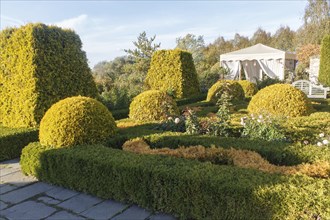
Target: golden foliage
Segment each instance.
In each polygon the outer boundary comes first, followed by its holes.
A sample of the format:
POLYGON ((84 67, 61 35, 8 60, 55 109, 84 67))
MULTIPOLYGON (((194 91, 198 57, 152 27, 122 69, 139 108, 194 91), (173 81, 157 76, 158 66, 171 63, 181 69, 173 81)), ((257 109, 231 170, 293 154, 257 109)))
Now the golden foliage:
POLYGON ((240 81, 236 81, 240 84, 244 91, 245 97, 251 97, 257 93, 258 92, 258 88, 257 88, 256 84, 253 83, 247 80, 238 80, 240 81))
POLYGON ((237 81, 231 80, 220 80, 214 84, 208 91, 206 102, 207 101, 215 103, 216 103, 219 97, 216 97, 216 94, 224 88, 225 82, 228 86, 229 92, 229 95, 231 95, 233 99, 242 100, 244 97, 244 91, 242 87, 237 81))

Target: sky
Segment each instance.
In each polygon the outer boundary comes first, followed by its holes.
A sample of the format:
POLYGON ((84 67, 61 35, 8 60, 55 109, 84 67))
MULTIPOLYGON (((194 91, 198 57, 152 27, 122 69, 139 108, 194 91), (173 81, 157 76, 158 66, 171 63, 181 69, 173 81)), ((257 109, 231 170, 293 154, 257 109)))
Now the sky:
POLYGON ((11 27, 17 27, 32 22, 39 22, 74 30, 80 37, 83 43, 83 49, 86 53, 91 68, 100 61, 110 61, 116 57, 126 55, 123 49, 134 49, 133 43, 142 32, 146 31, 148 37, 156 36, 155 43, 161 43, 161 49, 173 49, 176 45, 176 39, 189 33, 197 36, 202 35, 206 44, 213 42, 217 37, 222 36, 226 39, 233 39, 236 32, 244 36, 251 37, 256 30, 260 27, 273 34, 280 26, 287 26, 296 31, 303 23, 302 17, 308 0, 261 0, 255 1, 247 0, 192 1, 176 1, 172 0, 162 1, 96 1, 57 1, 27 1, 0 0, 1 12, 0 29, 11 27))

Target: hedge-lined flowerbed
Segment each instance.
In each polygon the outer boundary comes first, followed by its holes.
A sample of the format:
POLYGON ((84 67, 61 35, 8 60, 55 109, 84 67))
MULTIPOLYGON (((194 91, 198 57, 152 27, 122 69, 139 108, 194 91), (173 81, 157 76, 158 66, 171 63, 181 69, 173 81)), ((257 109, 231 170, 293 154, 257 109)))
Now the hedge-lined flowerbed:
POLYGON ((42 146, 38 143, 32 143, 23 150, 21 161, 23 172, 34 175, 41 180, 73 189, 86 192, 104 198, 110 198, 127 202, 133 202, 143 207, 174 214, 183 219, 191 218, 196 219, 282 219, 314 218, 318 217, 324 219, 330 218, 330 179, 315 179, 304 176, 284 176, 275 174, 271 175, 254 170, 216 165, 190 160, 157 155, 138 155, 97 145, 57 149, 51 149, 42 146))
POLYGON ((38 140, 38 131, 37 129, 25 128, 9 128, 0 126, 0 161, 8 160, 16 158, 20 156, 23 147, 30 143, 38 140))

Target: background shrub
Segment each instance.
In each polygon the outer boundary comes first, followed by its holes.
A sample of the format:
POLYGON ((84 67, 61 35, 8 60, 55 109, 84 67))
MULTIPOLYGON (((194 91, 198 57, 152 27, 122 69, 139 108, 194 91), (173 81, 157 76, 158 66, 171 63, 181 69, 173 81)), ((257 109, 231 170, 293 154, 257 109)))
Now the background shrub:
POLYGON ((55 104, 47 111, 40 124, 40 131, 39 136, 41 144, 53 146, 57 147, 87 144, 103 143, 107 138, 115 133, 116 124, 111 114, 106 107, 99 102, 91 98, 78 96, 79 97, 72 97, 62 100, 55 104))
POLYGON ((147 121, 154 121, 165 120, 168 116, 173 115, 178 115, 179 113, 176 103, 171 97, 166 94, 166 92, 155 90, 150 90, 142 93, 135 97, 130 105, 129 117, 134 120, 147 121))
POLYGON ((245 97, 251 97, 257 93, 258 89, 256 85, 256 84, 253 83, 247 80, 241 80, 237 81, 242 87, 244 91, 245 97))
POLYGON ((318 78, 319 82, 325 86, 330 86, 330 35, 326 35, 322 40, 320 58, 320 63, 319 76, 318 78))
POLYGON ((220 80, 214 84, 209 90, 207 95, 207 99, 206 100, 210 102, 216 103, 219 97, 216 97, 217 93, 222 90, 225 85, 226 84, 227 84, 229 91, 229 95, 232 96, 232 99, 241 100, 244 98, 244 91, 242 87, 237 81, 231 80, 220 80))
POLYGON ((0 60, 1 64, 0 73, 0 121, 4 126, 13 127, 37 127, 44 114, 51 105, 60 100, 67 97, 79 95, 93 97, 97 97, 97 90, 87 63, 85 52, 81 50, 82 44, 79 36, 70 30, 64 30, 58 27, 52 26, 48 26, 40 24, 28 24, 17 29, 7 29, 0 32, 0 60))
POLYGON ((147 75, 145 82, 151 89, 155 90, 159 90, 172 93, 175 98, 182 98, 191 96, 199 93, 199 83, 197 78, 197 74, 195 68, 191 54, 189 52, 177 49, 172 50, 161 50, 154 52, 151 62, 150 68, 147 75))
POLYGON ((312 107, 310 102, 305 94, 301 90, 297 89, 290 85, 286 84, 276 84, 267 87, 261 90, 254 96, 252 98, 248 106, 248 111, 251 113, 261 114, 264 113, 270 114, 276 116, 287 116, 294 117, 308 115, 312 112, 312 107))

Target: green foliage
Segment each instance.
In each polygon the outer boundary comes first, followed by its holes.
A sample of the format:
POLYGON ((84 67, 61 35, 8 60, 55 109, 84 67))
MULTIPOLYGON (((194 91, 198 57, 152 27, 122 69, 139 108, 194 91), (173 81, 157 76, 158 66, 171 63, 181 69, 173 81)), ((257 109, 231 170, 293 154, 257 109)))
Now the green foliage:
POLYGON ((24 146, 25 146, 31 142, 37 141, 38 139, 38 130, 30 128, 9 128, 0 126, 0 161, 8 160, 13 159, 19 157, 24 146))
POLYGON ((321 84, 325 86, 330 87, 330 35, 326 35, 323 39, 321 47, 320 64, 319 75, 318 79, 321 84))
POLYGON ((240 81, 236 81, 240 84, 244 91, 245 97, 249 98, 250 97, 251 97, 257 93, 258 89, 256 85, 256 84, 253 83, 247 80, 238 80, 240 81))
POLYGON ((284 135, 279 122, 276 118, 273 118, 268 115, 264 115, 260 114, 255 116, 253 115, 250 117, 245 117, 240 120, 242 120, 241 122, 244 127, 242 134, 243 136, 248 137, 252 139, 260 139, 268 141, 285 141, 286 139, 285 135, 284 135))
POLYGON ((97 90, 87 63, 86 53, 81 50, 82 44, 79 36, 70 30, 64 30, 58 27, 41 24, 28 24, 17 29, 2 30, 0 34, 0 60, 1 64, 0 73, 0 122, 4 125, 10 127, 37 127, 44 114, 51 105, 64 98, 77 95, 81 95, 93 97, 97 97, 97 90))
POLYGON ((186 110, 184 114, 186 119, 185 122, 185 129, 187 134, 200 134, 201 132, 201 128, 199 120, 193 109, 188 109, 190 108, 186 109, 186 110))
POLYGON ((174 100, 164 92, 156 90, 150 90, 142 93, 135 97, 130 105, 129 116, 132 119, 140 121, 157 121, 166 120, 169 116, 174 115, 178 115, 179 111, 176 104, 174 100))
POLYGON ((183 219, 216 219, 220 217, 224 219, 286 219, 311 218, 315 215, 325 219, 330 218, 330 181, 326 179, 316 179, 304 176, 286 176, 264 173, 259 171, 228 166, 222 166, 190 160, 157 155, 140 155, 120 150, 111 149, 100 146, 82 146, 73 148, 51 149, 44 147, 36 142, 24 148, 21 161, 23 172, 34 175, 40 180, 95 195, 102 198, 133 202, 145 208, 174 214, 183 219))
POLYGON ((230 96, 235 100, 242 100, 244 97, 244 91, 242 87, 237 81, 231 80, 220 80, 214 84, 209 90, 208 92, 206 101, 213 102, 211 103, 216 103, 218 99, 219 98, 215 95, 220 91, 222 91, 224 86, 228 87, 229 93, 230 96))
POLYGON ((249 113, 261 114, 266 113, 275 116, 286 116, 293 117, 309 115, 313 110, 310 102, 305 94, 301 90, 297 89, 290 85, 286 84, 276 84, 267 87, 261 90, 254 96, 252 98, 249 104, 248 109, 249 113))
POLYGON ((273 78, 266 77, 265 79, 261 80, 256 79, 257 81, 256 80, 257 89, 260 90, 266 87, 274 84, 279 84, 284 82, 282 81, 277 78, 273 79, 273 78))
POLYGON ((47 111, 40 124, 40 131, 39 135, 40 141, 43 145, 48 145, 56 147, 70 146, 82 144, 89 144, 102 143, 110 136, 114 135, 116 128, 116 124, 111 114, 106 107, 99 102, 91 98, 78 96, 79 97, 73 97, 67 98, 56 103, 47 111))
POLYGON ((173 50, 164 50, 156 51, 153 56, 151 62, 150 68, 147 75, 145 83, 152 89, 164 91, 173 93, 175 98, 183 98, 195 95, 199 93, 199 84, 194 64, 192 58, 191 53, 177 49, 173 50))

